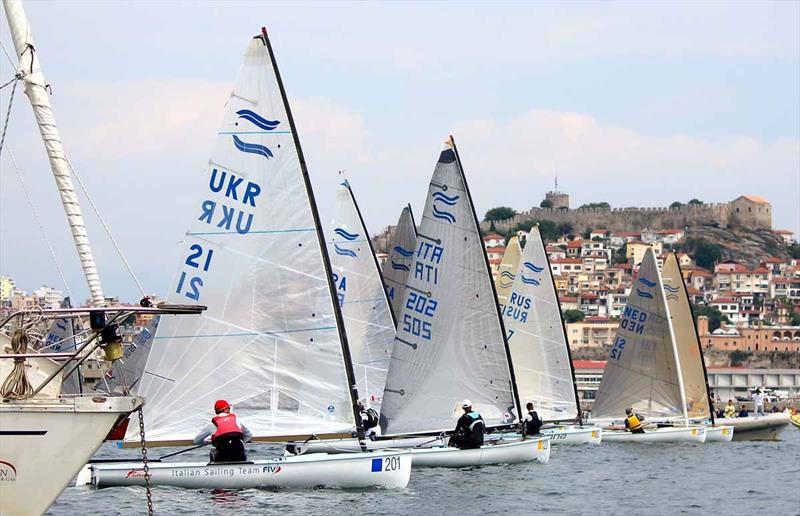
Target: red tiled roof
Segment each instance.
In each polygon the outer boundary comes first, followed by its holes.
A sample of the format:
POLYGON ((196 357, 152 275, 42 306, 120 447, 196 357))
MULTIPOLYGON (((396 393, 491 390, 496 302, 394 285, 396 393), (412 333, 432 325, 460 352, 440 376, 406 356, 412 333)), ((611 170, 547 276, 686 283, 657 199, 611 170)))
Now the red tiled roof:
POLYGON ((752 202, 762 204, 770 204, 767 200, 760 196, 754 195, 744 195, 740 197, 742 197, 752 202))
POLYGON ((577 248, 581 247, 581 246, 584 241, 580 239, 570 241, 567 245, 567 248, 577 248))
POLYGON ((711 301, 711 304, 721 304, 723 303, 727 304, 731 303, 735 303, 738 301, 734 300, 736 299, 730 298, 719 297, 711 301))
POLYGON ((551 260, 551 263, 568 264, 582 264, 582 260, 579 258, 557 258, 551 260))
POLYGON ((484 241, 494 239, 504 240, 503 236, 496 233, 490 233, 492 234, 485 235, 483 238, 484 241))
POLYGON ((783 235, 792 235, 795 233, 794 232, 790 230, 779 229, 777 230, 773 230, 773 233, 783 235))
POLYGON ((787 263, 787 260, 775 257, 769 257, 764 259, 763 260, 762 258, 761 263, 787 263))
POLYGON ((506 248, 505 246, 494 246, 486 248, 486 252, 489 253, 504 253, 506 248))
POLYGON ((683 233, 683 230, 677 229, 665 229, 663 230, 658 230, 657 229, 656 234, 676 234, 683 233))
POLYGON ((566 296, 564 297, 560 297, 559 300, 560 302, 565 303, 572 303, 577 302, 577 297, 566 296))
POLYGON ((604 369, 607 361, 585 360, 573 360, 573 367, 577 369, 604 369))

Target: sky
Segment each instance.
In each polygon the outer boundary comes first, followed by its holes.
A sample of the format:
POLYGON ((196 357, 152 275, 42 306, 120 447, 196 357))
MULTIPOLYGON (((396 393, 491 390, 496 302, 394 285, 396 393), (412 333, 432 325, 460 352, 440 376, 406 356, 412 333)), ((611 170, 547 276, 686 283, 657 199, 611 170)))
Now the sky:
MULTIPOLYGON (((329 219, 340 169, 346 171, 371 234, 393 224, 408 201, 421 214, 429 180, 445 137, 454 134, 479 216, 493 206, 506 205, 521 211, 538 204, 558 177, 559 189, 570 194, 572 206, 605 200, 615 207, 660 206, 697 197, 707 202, 726 202, 746 193, 764 196, 773 204, 773 227, 800 232, 800 2, 461 2, 457 3, 233 2, 78 2, 38 0, 25 3, 44 72, 54 92, 51 99, 66 151, 145 291, 164 295, 179 264, 177 245, 193 217, 197 200, 189 189, 206 166, 225 102, 249 39, 267 25, 294 115, 324 225, 329 219)), ((74 298, 84 300, 88 294, 30 107, 18 88, 0 164, 0 275, 11 275, 28 292, 44 284, 65 290, 56 261, 74 298), (12 152, 41 222, 42 232, 9 158, 12 152), (43 234, 53 247, 57 260, 52 258, 43 234)), ((134 300, 141 296, 90 206, 82 203, 105 294, 134 300)), ((10 62, 0 54, 0 85, 14 76, 10 62)), ((0 90, 0 114, 4 119, 11 87, 0 90)), ((0 41, 13 54, 4 13, 0 41)))

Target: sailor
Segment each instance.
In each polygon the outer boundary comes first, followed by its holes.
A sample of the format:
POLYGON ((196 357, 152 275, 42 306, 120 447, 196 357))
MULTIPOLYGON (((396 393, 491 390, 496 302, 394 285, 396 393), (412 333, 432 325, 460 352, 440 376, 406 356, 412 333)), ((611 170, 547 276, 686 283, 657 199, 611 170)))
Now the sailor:
POLYGON ((738 417, 748 417, 749 415, 749 413, 744 403, 740 405, 740 410, 738 414, 738 417))
POLYGON ((359 400, 358 405, 359 412, 362 422, 362 427, 366 436, 373 439, 378 436, 379 415, 375 409, 371 408, 365 408, 363 404, 359 400))
POLYGON ((723 416, 726 418, 731 418, 736 417, 736 408, 732 400, 728 400, 728 401, 725 407, 723 416))
POLYGON ((537 435, 540 433, 540 429, 543 423, 536 411, 535 412, 533 403, 529 402, 526 405, 526 410, 528 411, 528 415, 525 417, 524 424, 525 435, 537 435))
POLYGON ((464 413, 459 419, 452 436, 449 441, 448 446, 454 446, 463 449, 479 448, 483 445, 485 425, 483 419, 480 414, 472 409, 472 402, 466 398, 462 403, 462 408, 464 413))
POLYGON ((764 406, 764 397, 760 388, 757 388, 755 392, 752 397, 754 404, 754 411, 756 415, 765 415, 764 406))
POLYGON ((630 407, 625 410, 626 413, 625 426, 631 433, 645 433, 642 427, 642 422, 645 418, 638 414, 633 413, 633 409, 630 407))
POLYGON ((247 461, 244 442, 249 442, 252 438, 252 433, 242 424, 238 422, 235 414, 231 412, 231 405, 226 400, 217 400, 214 405, 215 415, 207 425, 193 439, 194 444, 212 443, 214 447, 210 453, 210 462, 243 462, 247 461))

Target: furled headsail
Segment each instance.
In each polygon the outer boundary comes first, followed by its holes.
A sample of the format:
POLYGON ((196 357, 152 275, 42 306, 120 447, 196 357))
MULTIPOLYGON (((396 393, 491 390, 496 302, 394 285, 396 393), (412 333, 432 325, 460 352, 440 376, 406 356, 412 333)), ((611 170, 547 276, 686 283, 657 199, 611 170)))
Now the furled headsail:
POLYGON ((372 247, 369 235, 350 185, 348 181, 343 181, 337 189, 335 206, 330 231, 327 236, 328 252, 331 262, 333 278, 344 322, 358 393, 364 406, 379 411, 395 334, 395 323, 379 266, 372 247))
POLYGON ((502 311, 507 302, 513 288, 522 253, 522 249, 517 236, 512 236, 507 245, 495 280, 498 302, 502 311))
POLYGON ((610 352, 592 411, 592 419, 607 420, 618 420, 624 418, 624 410, 629 406, 650 420, 686 419, 684 407, 680 370, 671 328, 668 308, 654 251, 648 247, 642 261, 626 306, 623 313, 615 340, 610 352))
POLYGON ((540 417, 546 421, 569 420, 576 419, 580 413, 573 377, 573 370, 559 304, 546 251, 538 226, 534 226, 531 230, 519 263, 508 299, 502 308, 508 343, 516 376, 521 407, 532 401, 540 417))
POLYGON ((385 390, 381 418, 383 435, 451 431, 461 411, 461 401, 468 397, 490 426, 501 425, 517 416, 511 367, 508 361, 504 332, 494 289, 472 202, 454 143, 451 138, 441 153, 430 184, 405 294, 385 390))
POLYGON ((665 260, 662 271, 663 285, 671 320, 682 376, 683 385, 687 407, 687 414, 690 419, 705 419, 713 416, 709 399, 706 373, 701 349, 688 296, 677 258, 674 253, 669 253, 665 260))
POLYGON ((353 428, 355 420, 346 342, 315 202, 299 142, 266 31, 249 42, 240 72, 227 104, 211 158, 202 178, 202 192, 192 214, 192 222, 183 242, 179 269, 172 283, 168 302, 196 301, 209 307, 202 316, 162 319, 148 358, 139 393, 148 399, 145 407, 148 441, 186 441, 208 422, 215 399, 226 399, 256 437, 285 436, 347 432, 353 428))
POLYGON ((390 240, 388 257, 383 266, 383 275, 387 294, 391 302, 393 313, 397 316, 401 313, 405 290, 405 286, 413 259, 417 234, 416 226, 410 204, 404 207, 390 240))

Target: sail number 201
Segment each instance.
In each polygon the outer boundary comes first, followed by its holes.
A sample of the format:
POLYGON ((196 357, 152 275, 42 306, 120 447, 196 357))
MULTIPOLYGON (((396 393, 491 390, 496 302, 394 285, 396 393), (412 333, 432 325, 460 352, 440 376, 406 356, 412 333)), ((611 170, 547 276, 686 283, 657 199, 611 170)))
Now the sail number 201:
MULTIPOLYGON (((197 270, 197 274, 208 271, 212 261, 214 250, 210 249, 204 250, 203 247, 197 244, 190 245, 190 252, 185 261, 186 265, 192 267, 197 270)), ((203 279, 198 275, 190 276, 191 273, 184 271, 180 275, 175 293, 181 294, 182 293, 188 298, 192 300, 199 301, 200 297, 200 290, 203 285, 203 279)))

